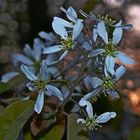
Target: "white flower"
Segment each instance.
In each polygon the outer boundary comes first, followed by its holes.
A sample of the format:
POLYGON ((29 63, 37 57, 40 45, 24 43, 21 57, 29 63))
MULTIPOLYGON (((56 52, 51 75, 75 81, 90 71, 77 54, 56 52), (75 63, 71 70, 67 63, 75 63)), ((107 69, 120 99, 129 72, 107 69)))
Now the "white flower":
POLYGON ((116 113, 114 112, 106 112, 98 116, 94 115, 93 117, 93 109, 91 103, 83 98, 79 101, 79 105, 83 107, 86 106, 86 111, 88 115, 86 118, 87 119, 79 118, 77 119, 77 123, 78 123, 82 122, 80 123, 84 124, 85 127, 90 130, 97 129, 98 126, 101 127, 99 124, 108 122, 111 118, 115 118, 116 117, 116 113))
POLYGON ((22 64, 21 66, 21 70, 25 75, 31 82, 28 82, 27 85, 28 89, 32 91, 37 91, 38 94, 37 97, 35 104, 34 109, 38 114, 41 112, 44 104, 44 95, 51 96, 52 96, 52 95, 57 97, 60 101, 63 101, 63 96, 60 90, 56 87, 52 85, 48 84, 47 83, 48 78, 47 75, 48 71, 47 70, 47 65, 45 64, 45 60, 44 60, 41 65, 40 72, 37 76, 31 71, 29 69, 26 65, 22 64))
POLYGON ((58 34, 61 38, 61 44, 57 45, 56 45, 49 47, 44 48, 43 53, 45 54, 49 54, 61 51, 62 50, 64 51, 62 55, 61 56, 58 61, 62 60, 68 53, 69 50, 73 49, 75 45, 75 41, 77 37, 78 37, 81 32, 83 28, 83 25, 82 20, 77 18, 77 15, 75 11, 72 7, 69 7, 68 10, 65 10, 65 9, 61 7, 61 10, 66 13, 67 17, 70 21, 70 22, 58 17, 54 17, 52 24, 52 26, 56 34, 58 34))

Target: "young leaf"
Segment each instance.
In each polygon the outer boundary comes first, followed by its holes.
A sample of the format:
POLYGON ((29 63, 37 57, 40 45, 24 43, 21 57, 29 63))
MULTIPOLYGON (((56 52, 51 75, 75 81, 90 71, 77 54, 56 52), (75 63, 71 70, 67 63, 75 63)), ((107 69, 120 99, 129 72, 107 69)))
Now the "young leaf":
POLYGON ((17 138, 23 126, 26 122, 33 112, 33 108, 34 102, 30 100, 25 100, 27 101, 19 101, 15 102, 7 107, 7 108, 2 111, 0 115, 0 139, 3 140, 9 140, 10 137, 10 140, 17 140, 17 138))
POLYGON ((0 93, 6 92, 7 91, 11 89, 11 85, 7 83, 0 82, 0 93))
POLYGON ((80 124, 77 124, 78 115, 74 113, 73 112, 70 116, 69 114, 68 121, 67 128, 68 126, 67 130, 68 134, 67 135, 67 140, 88 140, 87 136, 87 132, 84 131, 80 124))

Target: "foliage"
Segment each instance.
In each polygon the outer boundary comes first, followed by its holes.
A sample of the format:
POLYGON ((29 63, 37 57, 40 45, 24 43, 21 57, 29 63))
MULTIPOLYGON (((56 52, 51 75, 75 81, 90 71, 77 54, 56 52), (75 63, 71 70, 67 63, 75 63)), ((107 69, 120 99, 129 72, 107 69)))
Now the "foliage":
MULTIPOLYGON (((6 107, 0 116, 1 126, 1 138, 14 140, 18 138, 20 132, 24 132, 22 136, 26 139, 37 139, 41 140, 48 139, 55 139, 59 140, 67 138, 68 139, 88 139, 89 132, 96 130, 102 126, 100 125, 107 122, 111 119, 116 117, 116 113, 112 111, 105 112, 98 116, 93 110, 93 106, 100 96, 105 95, 104 98, 119 99, 119 94, 116 89, 116 83, 124 74, 127 70, 126 65, 131 65, 135 61, 124 53, 120 51, 119 47, 121 39, 122 39, 123 31, 132 28, 131 24, 126 25, 122 23, 122 20, 118 20, 108 16, 94 15, 91 11, 88 15, 80 9, 80 13, 84 16, 84 20, 79 18, 75 10, 70 6, 67 10, 62 7, 60 9, 66 14, 67 20, 65 20, 59 17, 54 17, 52 25, 55 34, 41 31, 39 34, 39 38, 35 38, 32 47, 26 44, 24 48, 24 54, 17 54, 13 55, 13 63, 16 67, 20 66, 17 72, 11 72, 4 74, 1 78, 1 82, 8 83, 14 87, 18 87, 22 84, 26 84, 26 86, 22 86, 19 93, 15 96, 20 98, 21 101, 12 103, 6 107), (15 77, 21 77, 22 77, 16 85, 11 82, 15 83, 15 77), (91 20, 91 23, 87 27, 85 20, 91 20), (34 106, 32 100, 35 100, 34 106), (23 79, 22 73, 25 77, 23 79), (31 130, 29 132, 29 125, 31 130), (120 63, 117 63, 119 59, 120 63), (26 131, 24 129, 28 127, 26 131)), ((7 90, 6 88, 0 90, 0 92, 7 90)))

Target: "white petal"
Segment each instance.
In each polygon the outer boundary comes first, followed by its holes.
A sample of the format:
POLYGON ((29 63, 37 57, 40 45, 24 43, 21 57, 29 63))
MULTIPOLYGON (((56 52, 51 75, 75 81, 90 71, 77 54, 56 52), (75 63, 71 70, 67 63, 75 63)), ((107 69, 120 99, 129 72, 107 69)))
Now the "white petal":
POLYGON ((92 77, 88 79, 90 80, 89 81, 93 88, 97 88, 97 87, 102 85, 102 80, 97 77, 92 77))
POLYGON ((96 123, 103 123, 107 122, 112 118, 116 117, 116 113, 114 112, 106 112, 102 114, 96 118, 96 123))
POLYGON ((122 20, 119 21, 119 22, 115 24, 115 27, 122 25, 122 20))
POLYGON ((85 105, 86 107, 86 111, 89 117, 89 118, 93 118, 93 110, 92 106, 90 102, 83 99, 82 98, 79 102, 79 105, 84 107, 85 105))
POLYGON ((65 39, 69 36, 68 35, 67 31, 65 27, 71 27, 72 29, 73 25, 65 20, 62 19, 57 17, 54 17, 54 19, 52 23, 52 26, 55 32, 59 35, 64 39, 65 39))
POLYGON ((39 36, 47 41, 51 41, 56 40, 55 35, 51 32, 47 33, 47 32, 42 31, 40 32, 39 32, 38 36, 39 34, 39 36))
POLYGON ((125 54, 125 53, 118 51, 117 58, 124 64, 134 64, 135 61, 125 54))
POLYGON ((124 74, 125 73, 127 69, 123 66, 121 66, 118 68, 117 69, 115 73, 116 80, 120 79, 124 74))
POLYGON ((106 93, 113 99, 119 99, 120 97, 118 93, 114 90, 107 90, 106 93))
POLYGON ((94 95, 98 95, 96 94, 101 90, 99 89, 95 89, 95 90, 86 94, 82 99, 87 100, 94 96, 94 95))
POLYGON ((47 65, 45 62, 47 61, 43 60, 41 63, 40 71, 40 75, 39 75, 41 80, 48 80, 48 77, 49 73, 47 65))
POLYGON ((25 75, 28 79, 32 81, 37 80, 37 78, 29 69, 26 65, 22 64, 21 66, 21 70, 25 75))
POLYGON ((71 21, 75 22, 77 18, 77 14, 75 10, 71 7, 69 7, 67 11, 68 11, 68 14, 69 12, 72 16, 73 18, 71 18, 71 16, 67 15, 67 16, 71 21), (72 19, 74 18, 74 20, 72 19))
POLYGON ((60 90, 54 86, 47 84, 45 87, 48 91, 49 92, 54 96, 57 96, 55 97, 59 98, 59 100, 63 101, 63 96, 60 90))
POLYGON ((29 44, 25 44, 24 51, 25 54, 29 57, 33 56, 32 55, 32 50, 29 44))
POLYGON ((83 24, 81 20, 79 18, 74 26, 73 30, 72 39, 75 40, 80 34, 83 28, 83 24))
POLYGON ((60 9, 64 12, 66 13, 67 18, 73 22, 76 22, 77 18, 77 15, 75 11, 72 7, 69 7, 68 10, 67 10, 62 7, 60 9))
POLYGON ((123 33, 123 31, 121 27, 117 27, 117 29, 116 27, 113 33, 112 43, 114 44, 118 44, 120 41, 122 37, 123 33))
POLYGON ((49 54, 57 52, 61 50, 62 50, 63 46, 61 45, 57 45, 49 47, 43 49, 43 54, 49 54))
POLYGON ((37 100, 36 100, 34 108, 35 112, 39 113, 38 114, 42 111, 44 103, 44 93, 42 92, 40 92, 37 97, 37 100))
POLYGON ((97 26, 94 26, 93 31, 93 38, 94 42, 95 42, 98 36, 98 33, 97 26))
POLYGON ((107 33, 104 21, 102 21, 98 23, 97 28, 99 36, 103 39, 106 44, 108 43, 108 33, 107 33))
POLYGON ((78 119, 77 120, 78 125, 80 123, 84 124, 86 121, 84 119, 80 118, 78 119))
POLYGON ((68 53, 67 49, 65 52, 64 50, 64 52, 59 59, 59 61, 60 61, 66 57, 68 53))
POLYGON ((2 82, 6 83, 7 82, 16 76, 20 74, 17 72, 9 72, 7 73, 3 75, 2 74, 1 81, 2 82))
POLYGON ((54 22, 55 22, 63 26, 64 27, 68 27, 73 28, 73 24, 63 19, 58 17, 54 17, 53 23, 54 22))
POLYGON ((92 49, 92 51, 90 51, 88 56, 91 57, 93 57, 103 53, 105 50, 103 49, 92 49))
POLYGON ((27 65, 33 65, 33 61, 31 60, 27 57, 21 54, 17 54, 13 55, 13 59, 12 57, 14 65, 18 65, 16 64, 20 62, 27 65))
POLYGON ((114 68, 115 64, 115 58, 111 56, 107 56, 105 60, 105 66, 108 72, 113 75, 115 74, 114 68))
POLYGON ((37 38, 35 38, 34 41, 33 48, 32 57, 37 61, 39 61, 41 57, 42 51, 43 47, 44 49, 44 44, 37 38))

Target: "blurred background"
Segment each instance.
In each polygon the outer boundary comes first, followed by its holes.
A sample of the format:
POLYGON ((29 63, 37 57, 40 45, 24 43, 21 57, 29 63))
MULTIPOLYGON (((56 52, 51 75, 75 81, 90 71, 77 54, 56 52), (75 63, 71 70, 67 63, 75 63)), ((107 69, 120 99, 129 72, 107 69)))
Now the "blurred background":
POLYGON ((117 88, 121 95, 121 99, 115 101, 111 101, 105 100, 101 98, 96 104, 96 112, 103 112, 107 110, 111 110, 116 111, 118 115, 116 119, 110 122, 94 134, 94 136, 91 136, 91 140, 140 140, 140 0, 0 0, 0 76, 5 73, 9 71, 14 70, 14 68, 11 64, 11 56, 17 52, 21 52, 26 42, 32 45, 34 37, 38 37, 38 32, 42 31, 46 31, 48 32, 52 31, 51 23, 54 16, 64 16, 58 7, 62 6, 66 7, 71 6, 77 10, 82 9, 86 12, 92 11, 97 14, 102 14, 106 13, 112 16, 118 17, 122 19, 125 23, 129 23, 133 24, 134 28, 129 31, 125 32, 121 46, 121 50, 133 58, 136 62, 136 64, 132 66, 128 66, 128 71, 119 83, 117 88))

